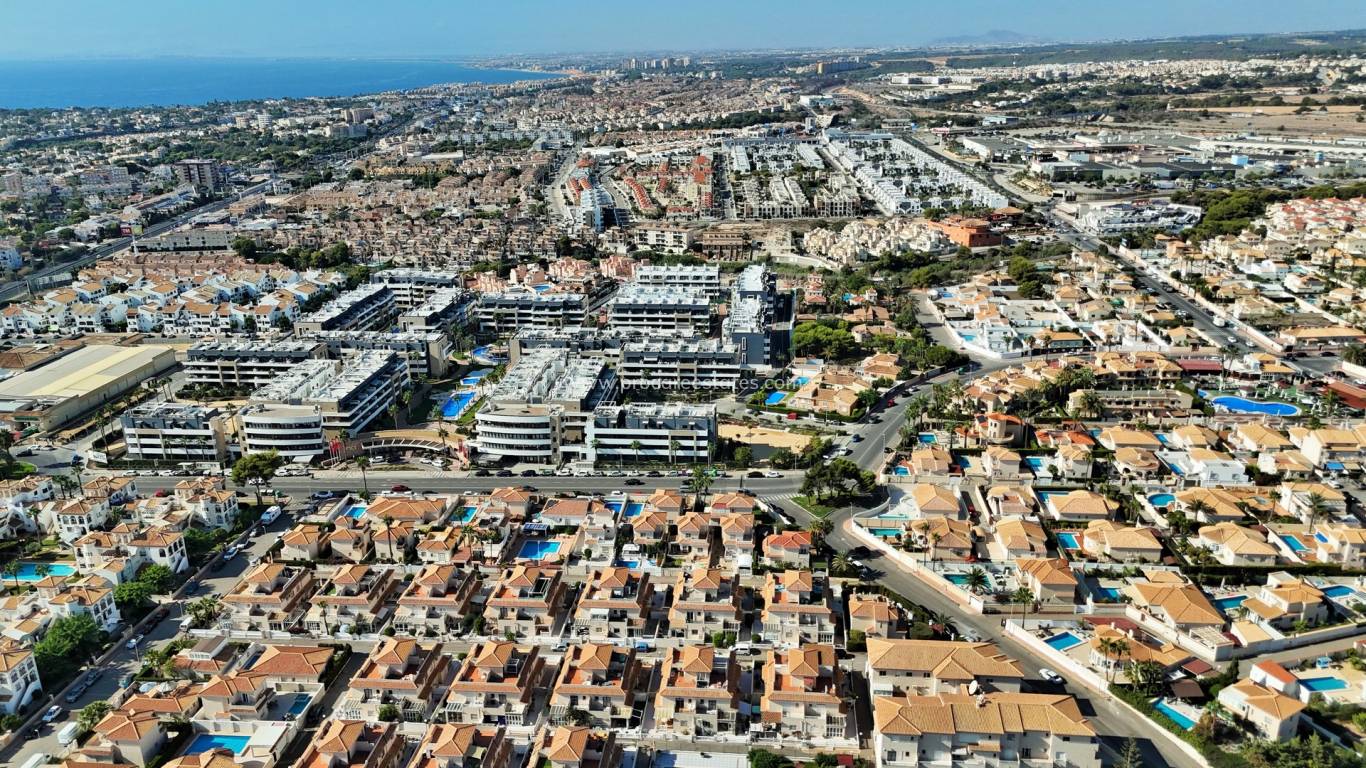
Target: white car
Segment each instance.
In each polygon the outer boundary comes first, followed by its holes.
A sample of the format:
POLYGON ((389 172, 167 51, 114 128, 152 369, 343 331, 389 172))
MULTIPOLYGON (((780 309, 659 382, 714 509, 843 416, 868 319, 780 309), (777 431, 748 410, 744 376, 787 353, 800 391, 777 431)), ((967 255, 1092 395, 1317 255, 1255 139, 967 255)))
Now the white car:
POLYGON ((1048 668, 1041 668, 1039 671, 1040 676, 1047 681, 1051 683, 1060 684, 1064 682, 1064 678, 1056 672, 1048 668))
POLYGON ((779 471, 771 470, 765 473, 765 477, 770 478, 779 478, 783 476, 779 471))
POLYGON ((126 649, 133 650, 139 645, 144 638, 144 635, 140 634, 129 639, 125 645, 126 649))
POLYGON ((54 705, 46 711, 42 717, 42 723, 51 723, 62 714, 62 709, 59 705, 54 705))

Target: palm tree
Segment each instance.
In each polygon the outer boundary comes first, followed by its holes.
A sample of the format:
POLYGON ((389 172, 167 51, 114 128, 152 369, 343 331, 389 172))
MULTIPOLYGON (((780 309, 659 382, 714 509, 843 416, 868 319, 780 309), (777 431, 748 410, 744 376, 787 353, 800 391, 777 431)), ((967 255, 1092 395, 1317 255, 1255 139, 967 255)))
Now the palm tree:
POLYGON ((1011 594, 1011 601, 1022 606, 1021 623, 1021 628, 1025 624, 1029 607, 1034 602, 1034 596, 1031 590, 1027 586, 1021 585, 1011 594))
POLYGON ((201 628, 211 626, 220 613, 220 604, 213 598, 206 597, 189 603, 184 610, 191 620, 191 626, 201 628))
POLYGON ((670 438, 668 446, 669 450, 670 465, 676 463, 676 451, 681 448, 681 444, 678 440, 670 438))
POLYGON ((1114 675, 1119 665, 1119 659, 1128 655, 1130 647, 1128 641, 1122 638, 1105 637, 1100 639, 1099 649, 1106 660, 1108 681, 1113 683, 1114 675))
POLYGON ((978 594, 989 586, 989 578, 985 570, 980 567, 974 567, 969 572, 967 576, 966 585, 972 593, 978 594))
POLYGON ((813 547, 820 547, 823 543, 825 537, 832 529, 832 523, 827 519, 823 518, 819 518, 814 520, 808 525, 807 530, 812 535, 813 547))
POLYGON ((50 564, 44 562, 40 562, 35 565, 34 570, 36 578, 39 582, 52 573, 52 568, 50 564))
POLYGON ((629 447, 632 449, 634 456, 634 463, 639 466, 639 455, 642 444, 639 440, 632 440, 629 447))
POLYGON ((368 497, 369 495, 368 484, 368 479, 366 470, 370 463, 368 457, 364 456, 361 456, 356 459, 356 464, 362 473, 363 487, 364 494, 368 497))
POLYGON ((1100 396, 1093 390, 1088 390, 1082 393, 1080 400, 1080 411, 1094 418, 1101 418, 1104 414, 1104 403, 1100 396))
POLYGON ((853 571, 854 567, 852 559, 847 552, 839 552, 831 560, 831 569, 837 575, 847 574, 853 571))
POLYGON ((393 545, 393 538, 391 534, 391 529, 393 521, 392 516, 387 515, 383 517, 383 521, 388 547, 390 561, 394 562, 393 545))
POLYGON ((1308 517, 1308 523, 1312 531, 1318 520, 1326 518, 1328 514, 1328 507, 1325 497, 1316 492, 1311 492, 1307 498, 1306 510, 1308 517))
POLYGON ((1299 618, 1294 621, 1292 625, 1292 633, 1297 636, 1302 634, 1309 629, 1309 622, 1303 618, 1299 618))
POLYGON ((11 560, 3 567, 3 577, 14 579, 14 584, 16 588, 19 586, 19 574, 21 570, 20 563, 16 560, 11 560))
POLYGON ((937 561, 937 547, 944 536, 938 532, 934 532, 929 536, 930 545, 927 549, 931 562, 937 561))

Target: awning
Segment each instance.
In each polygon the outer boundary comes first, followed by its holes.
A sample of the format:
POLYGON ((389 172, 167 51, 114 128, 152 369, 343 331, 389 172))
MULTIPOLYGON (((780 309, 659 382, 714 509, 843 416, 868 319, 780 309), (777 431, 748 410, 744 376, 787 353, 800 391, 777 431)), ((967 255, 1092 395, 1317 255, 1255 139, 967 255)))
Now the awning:
POLYGON ((1184 700, 1197 700, 1206 698, 1203 688, 1196 681, 1189 679, 1181 679, 1170 683, 1171 693, 1173 697, 1184 700))
POLYGON ((1209 663, 1197 659, 1193 659, 1180 667, 1190 673, 1197 676, 1207 674, 1215 670, 1209 663))

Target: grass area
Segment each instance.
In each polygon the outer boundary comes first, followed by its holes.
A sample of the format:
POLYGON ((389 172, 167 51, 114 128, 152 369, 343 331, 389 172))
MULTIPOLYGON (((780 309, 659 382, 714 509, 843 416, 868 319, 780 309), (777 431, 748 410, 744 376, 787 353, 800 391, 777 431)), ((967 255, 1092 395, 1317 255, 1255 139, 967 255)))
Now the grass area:
POLYGON ((835 507, 829 506, 807 496, 795 496, 792 500, 801 506, 811 514, 816 517, 821 518, 825 518, 835 511, 835 507))
POLYGON ((0 469, 0 479, 7 480, 12 480, 19 479, 34 474, 37 470, 36 465, 26 462, 16 461, 0 469))

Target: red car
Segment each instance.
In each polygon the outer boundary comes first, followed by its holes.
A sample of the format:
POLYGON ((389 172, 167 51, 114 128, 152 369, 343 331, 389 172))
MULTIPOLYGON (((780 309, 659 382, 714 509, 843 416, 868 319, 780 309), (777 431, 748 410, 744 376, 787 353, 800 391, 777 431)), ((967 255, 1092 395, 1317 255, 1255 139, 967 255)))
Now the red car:
POLYGON ((397 484, 391 487, 391 492, 406 492, 412 490, 409 486, 402 484, 397 484))

